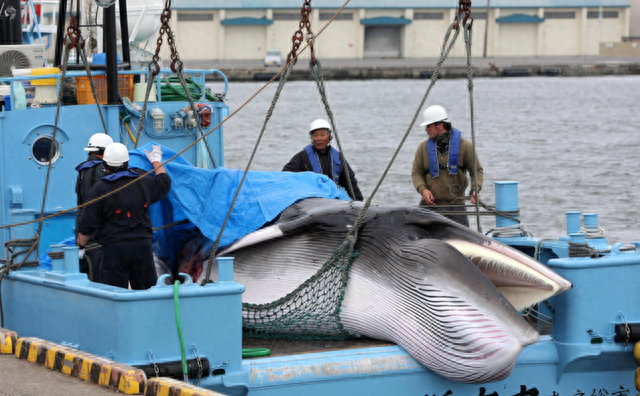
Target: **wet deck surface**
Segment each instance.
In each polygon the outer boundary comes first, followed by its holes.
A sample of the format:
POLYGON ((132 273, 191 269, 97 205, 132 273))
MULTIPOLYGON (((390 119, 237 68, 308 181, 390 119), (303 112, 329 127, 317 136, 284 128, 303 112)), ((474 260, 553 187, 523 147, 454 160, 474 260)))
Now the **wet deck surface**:
POLYGON ((313 353, 318 353, 350 349, 392 346, 396 344, 392 343, 368 338, 342 340, 269 340, 243 337, 243 348, 268 348, 271 352, 270 356, 272 357, 313 353))

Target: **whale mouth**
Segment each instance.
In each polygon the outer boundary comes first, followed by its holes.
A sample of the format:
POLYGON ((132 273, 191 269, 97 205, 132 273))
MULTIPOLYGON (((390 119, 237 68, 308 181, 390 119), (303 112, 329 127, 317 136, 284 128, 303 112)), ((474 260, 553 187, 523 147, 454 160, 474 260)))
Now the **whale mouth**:
POLYGON ((572 287, 571 283, 546 267, 541 263, 516 250, 500 244, 488 241, 478 244, 469 241, 457 239, 444 240, 463 254, 478 268, 518 311, 530 307, 536 303, 568 290, 572 287))

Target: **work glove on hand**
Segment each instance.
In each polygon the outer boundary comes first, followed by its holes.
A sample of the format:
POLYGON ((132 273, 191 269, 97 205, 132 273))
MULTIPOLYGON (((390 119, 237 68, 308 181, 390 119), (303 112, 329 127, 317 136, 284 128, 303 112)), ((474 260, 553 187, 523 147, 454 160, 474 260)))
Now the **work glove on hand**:
POLYGON ((144 150, 147 157, 151 163, 156 162, 162 162, 162 153, 160 145, 152 145, 152 151, 149 153, 146 149, 144 150))
POLYGON ((82 260, 84 258, 85 254, 85 248, 79 248, 78 255, 79 255, 79 259, 82 260))

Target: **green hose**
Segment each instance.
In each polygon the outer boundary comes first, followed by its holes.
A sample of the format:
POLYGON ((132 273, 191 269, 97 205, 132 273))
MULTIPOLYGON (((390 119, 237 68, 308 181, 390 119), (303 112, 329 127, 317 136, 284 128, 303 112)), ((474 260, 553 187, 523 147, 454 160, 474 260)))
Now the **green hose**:
POLYGON ((267 348, 244 348, 246 349, 242 349, 242 358, 258 357, 270 355, 271 351, 267 348))
MULTIPOLYGON (((162 79, 161 92, 162 101, 187 101, 188 99, 185 89, 181 86, 178 76, 170 76, 162 79)), ((202 86, 189 78, 185 78, 185 82, 193 100, 202 100, 202 86)), ((205 97, 207 101, 220 101, 218 97, 214 96, 209 88, 205 88, 205 97)))
POLYGON ((181 358, 182 362, 183 379, 184 383, 188 381, 188 375, 186 357, 184 342, 181 324, 179 305, 179 300, 178 295, 180 281, 176 280, 174 284, 174 306, 177 329, 180 343, 181 358))

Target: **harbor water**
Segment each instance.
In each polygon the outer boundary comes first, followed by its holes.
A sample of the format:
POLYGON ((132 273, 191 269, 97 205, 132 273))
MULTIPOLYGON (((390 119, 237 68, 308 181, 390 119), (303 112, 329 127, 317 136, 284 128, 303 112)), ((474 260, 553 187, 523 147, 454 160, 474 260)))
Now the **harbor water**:
MULTIPOLYGON (((610 243, 640 241, 640 192, 638 182, 640 143, 638 97, 640 90, 640 76, 610 76, 606 77, 539 77, 475 79, 473 86, 474 127, 476 147, 486 177, 480 198, 487 204, 495 204, 493 181, 519 180, 520 220, 536 238, 556 238, 566 233, 566 211, 596 212, 610 243)), ((368 80, 364 81, 327 81, 326 90, 343 152, 353 169, 365 198, 370 196, 401 142, 431 80, 368 80)), ((309 141, 307 128, 312 119, 326 117, 324 107, 314 81, 294 81, 286 84, 263 136, 250 169, 258 171, 278 171, 309 141)), ((254 148, 278 83, 268 87, 236 114, 232 114, 262 87, 263 83, 233 83, 227 95, 231 116, 225 124, 225 167, 244 170, 254 148)), ((373 200, 374 205, 416 205, 420 198, 412 184, 410 174, 416 147, 426 136, 419 117, 373 200)), ((467 80, 438 80, 425 105, 440 104, 446 108, 453 123, 471 141, 471 109, 467 80)), ((481 217, 482 232, 486 232, 495 226, 494 217, 481 217)), ((221 88, 211 83, 213 91, 221 88)), ((473 216, 472 227, 477 227, 473 216)), ((331 145, 337 146, 335 137, 331 145)))

